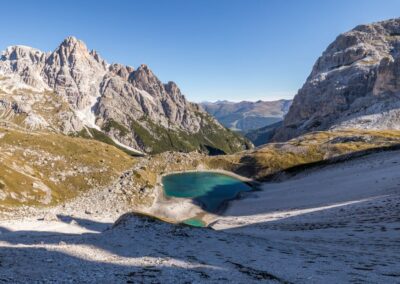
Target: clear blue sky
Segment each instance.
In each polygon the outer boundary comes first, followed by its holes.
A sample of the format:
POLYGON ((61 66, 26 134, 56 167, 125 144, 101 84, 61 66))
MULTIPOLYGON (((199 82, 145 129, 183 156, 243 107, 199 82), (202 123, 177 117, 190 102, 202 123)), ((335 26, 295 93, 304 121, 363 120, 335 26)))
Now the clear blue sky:
POLYGON ((142 63, 147 64, 162 81, 175 81, 190 100, 195 101, 226 99, 231 100, 264 100, 293 97, 310 72, 314 62, 326 47, 338 34, 346 31, 359 24, 397 17, 400 11, 400 0, 286 0, 200 0, 92 1, 88 0, 72 1, 16 1, 1 2, 0 33, 0 49, 16 44, 28 45, 50 52, 68 35, 74 35, 99 52, 109 63, 116 62, 136 67, 142 63))

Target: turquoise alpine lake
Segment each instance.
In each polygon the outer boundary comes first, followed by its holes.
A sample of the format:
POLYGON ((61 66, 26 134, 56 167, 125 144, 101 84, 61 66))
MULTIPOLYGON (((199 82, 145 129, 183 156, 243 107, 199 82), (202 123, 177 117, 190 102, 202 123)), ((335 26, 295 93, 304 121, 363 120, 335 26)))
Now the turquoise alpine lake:
POLYGON ((206 225, 206 223, 200 219, 198 218, 189 218, 191 219, 184 220, 182 223, 195 227, 205 227, 206 225))
MULTIPOLYGON (((187 198, 193 199, 196 203, 200 203, 204 210, 211 212, 217 212, 218 210, 225 201, 235 198, 239 192, 248 191, 253 190, 250 186, 236 178, 223 174, 212 172, 184 172, 186 173, 181 173, 166 175, 162 179, 165 194, 170 197, 187 198)), ((187 223, 197 222, 197 220, 188 219, 187 223)))

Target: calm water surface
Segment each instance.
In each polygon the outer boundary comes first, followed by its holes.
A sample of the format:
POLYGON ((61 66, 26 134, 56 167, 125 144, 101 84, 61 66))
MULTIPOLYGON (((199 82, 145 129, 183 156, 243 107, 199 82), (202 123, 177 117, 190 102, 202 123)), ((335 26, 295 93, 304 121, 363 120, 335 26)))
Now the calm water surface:
MULTIPOLYGON (((233 177, 218 173, 210 172, 188 172, 186 173, 180 173, 168 175, 163 177, 162 182, 164 187, 164 191, 167 196, 182 198, 191 198, 195 201, 201 203, 204 209, 210 212, 216 212, 225 201, 235 198, 238 193, 244 191, 250 191, 252 188, 245 183, 233 177)), ((191 219, 188 223, 194 222, 191 219)))

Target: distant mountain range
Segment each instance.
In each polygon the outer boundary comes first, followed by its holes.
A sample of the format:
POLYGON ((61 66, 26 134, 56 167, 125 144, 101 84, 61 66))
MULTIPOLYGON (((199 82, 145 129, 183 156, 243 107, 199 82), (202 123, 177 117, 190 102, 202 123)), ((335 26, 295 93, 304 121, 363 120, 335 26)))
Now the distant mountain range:
POLYGON ((288 111, 292 101, 289 100, 264 101, 260 100, 255 102, 246 101, 238 102, 223 101, 211 102, 204 102, 200 104, 207 112, 213 116, 222 124, 226 127, 232 129, 230 130, 239 131, 245 133, 249 131, 267 126, 278 122, 282 120, 284 116, 288 111))

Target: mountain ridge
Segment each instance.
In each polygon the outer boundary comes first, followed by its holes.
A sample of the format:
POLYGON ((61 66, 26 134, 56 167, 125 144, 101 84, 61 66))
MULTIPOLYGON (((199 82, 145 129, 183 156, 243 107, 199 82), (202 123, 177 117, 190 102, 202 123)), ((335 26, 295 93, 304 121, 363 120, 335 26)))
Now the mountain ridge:
POLYGON ((214 151, 224 153, 229 153, 250 148, 251 144, 241 137, 227 130, 195 104, 187 101, 177 85, 172 80, 164 85, 144 63, 137 68, 120 64, 109 64, 94 50, 89 50, 84 42, 70 35, 52 52, 45 52, 25 46, 10 46, 2 53, 0 61, 0 96, 1 103, 0 114, 7 114, 8 120, 19 121, 19 125, 26 126, 29 121, 35 121, 34 125, 27 127, 31 129, 43 129, 76 135, 81 133, 92 138, 93 133, 90 129, 103 133, 122 147, 148 153, 156 153, 169 150, 184 151, 200 150, 206 152, 214 151), (54 114, 57 118, 57 123, 48 120, 43 114, 43 109, 35 109, 34 105, 50 99, 43 94, 55 93, 52 100, 54 114), (21 114, 32 118, 20 121, 21 114), (187 139, 194 135, 197 141, 187 139), (64 106, 61 112, 58 106, 64 106))
POLYGON ((213 102, 202 102, 200 104, 205 110, 216 118, 224 126, 233 130, 240 131, 245 133, 249 131, 268 126, 269 125, 281 121, 288 110, 291 103, 291 100, 280 99, 282 100, 266 101, 259 100, 254 102, 250 101, 231 102, 226 100, 213 102))

